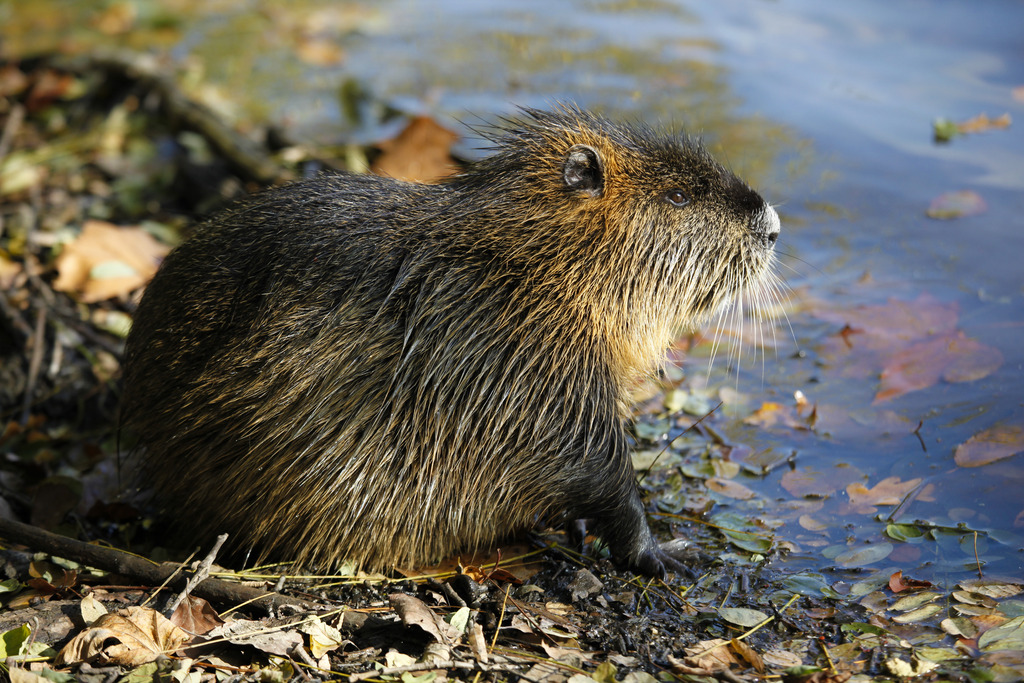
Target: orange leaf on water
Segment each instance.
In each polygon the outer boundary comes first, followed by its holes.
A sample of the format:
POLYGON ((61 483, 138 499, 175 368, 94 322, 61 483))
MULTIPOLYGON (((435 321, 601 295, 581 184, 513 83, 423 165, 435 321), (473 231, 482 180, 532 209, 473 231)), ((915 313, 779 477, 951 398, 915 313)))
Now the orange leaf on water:
POLYGON ((888 357, 881 374, 881 384, 874 400, 877 403, 893 399, 907 393, 932 386, 942 379, 952 382, 972 381, 989 375, 1002 365, 1003 359, 1001 352, 974 339, 965 337, 962 331, 917 343, 888 357))
POLYGON ((904 578, 901 570, 894 572, 890 577, 889 586, 892 591, 897 593, 907 590, 919 589, 931 587, 933 584, 925 580, 920 580, 909 578, 904 578))
POLYGON ((850 484, 846 489, 850 501, 850 505, 862 512, 871 513, 875 511, 875 506, 889 506, 898 505, 906 495, 919 486, 922 480, 917 478, 903 482, 897 477, 888 477, 869 489, 864 484, 857 482, 850 484))
POLYGON ((976 467, 984 465, 1024 452, 1024 428, 1019 425, 998 425, 973 436, 955 449, 954 457, 956 464, 962 467, 976 467))

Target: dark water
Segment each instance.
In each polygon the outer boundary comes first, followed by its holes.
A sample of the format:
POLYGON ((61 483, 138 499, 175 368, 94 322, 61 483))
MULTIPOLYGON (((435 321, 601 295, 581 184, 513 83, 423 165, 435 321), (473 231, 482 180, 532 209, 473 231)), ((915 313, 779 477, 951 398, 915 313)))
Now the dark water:
MULTIPOLYGON (((759 493, 754 504, 718 498, 718 509, 759 516, 793 551, 787 565, 796 568, 864 565, 956 579, 972 572, 976 540, 987 573, 1024 576, 1024 457, 1017 455, 978 467, 957 466, 954 448, 989 429, 1024 429, 1024 95, 1012 91, 1024 85, 1024 4, 1013 1, 868 0, 856 3, 749 0, 714 3, 668 0, 483 3, 467 0, 298 4, 287 10, 269 2, 182 6, 172 22, 140 15, 137 30, 103 41, 165 50, 180 64, 202 64, 202 76, 249 117, 286 121, 305 139, 327 141, 383 134, 370 123, 354 123, 343 116, 338 92, 345 79, 362 84, 378 100, 434 116, 452 127, 509 112, 515 107, 568 99, 611 115, 686 126, 702 134, 715 151, 781 209, 783 273, 794 293, 785 313, 764 336, 775 348, 744 350, 741 368, 732 367, 729 348, 721 349, 707 379, 708 344, 697 348, 683 363, 687 387, 712 404, 726 397, 725 415, 748 417, 769 400, 791 407, 799 390, 820 410, 813 430, 756 426, 735 420, 724 436, 760 462, 791 462, 760 477, 739 474, 737 481, 759 493), (974 346, 960 360, 982 356, 997 365, 971 381, 936 380, 888 401, 876 401, 881 373, 896 353, 944 334, 929 323, 932 313, 949 323, 945 332, 974 346), (982 113, 1013 116, 1009 129, 973 134, 939 145, 931 139, 934 118, 961 121, 982 113), (929 219, 924 212, 938 195, 966 189, 979 194, 988 210, 953 220, 929 219), (850 505, 848 485, 859 482, 869 489, 893 476, 898 484, 921 481, 894 494, 902 504, 850 505), (884 537, 885 517, 894 516, 934 530, 926 539, 904 544, 884 537), (312 40, 342 47, 336 63, 316 65, 300 53, 312 40), (867 318, 887 321, 868 350, 863 335, 839 336, 845 322, 855 329, 867 318), (888 549, 864 560, 856 551, 872 546, 888 549)), ((7 49, 97 41, 91 3, 39 2, 39 14, 7 6, 7 49)))

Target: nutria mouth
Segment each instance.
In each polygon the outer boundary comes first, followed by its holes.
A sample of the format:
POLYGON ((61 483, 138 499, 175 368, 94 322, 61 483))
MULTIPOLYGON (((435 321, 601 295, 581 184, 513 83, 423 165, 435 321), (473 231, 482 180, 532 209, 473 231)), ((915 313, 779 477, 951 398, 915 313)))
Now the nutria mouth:
POLYGON ((365 175, 326 175, 265 192, 206 223, 166 259, 138 308, 126 349, 123 426, 143 459, 145 481, 161 505, 195 535, 229 531, 236 548, 317 566, 349 561, 368 569, 415 565, 499 542, 554 514, 591 520, 619 563, 654 576, 682 566, 658 545, 648 527, 631 468, 626 432, 630 389, 638 375, 654 372, 679 327, 699 323, 743 290, 760 300, 772 294, 771 264, 780 222, 774 209, 691 139, 620 124, 568 107, 549 112, 530 110, 491 131, 494 153, 443 184, 419 185, 365 175))

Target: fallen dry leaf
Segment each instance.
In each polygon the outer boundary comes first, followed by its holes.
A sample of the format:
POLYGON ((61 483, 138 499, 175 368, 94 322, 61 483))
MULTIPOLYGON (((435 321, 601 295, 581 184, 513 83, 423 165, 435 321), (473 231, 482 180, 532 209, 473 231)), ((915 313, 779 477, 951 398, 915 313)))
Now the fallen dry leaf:
POLYGON ((170 618, 173 623, 189 633, 196 635, 202 635, 225 623, 213 607, 204 599, 188 595, 178 606, 170 618))
POLYGON ((340 630, 318 619, 311 621, 307 621, 300 626, 300 631, 308 635, 310 642, 310 651, 315 659, 319 660, 327 653, 335 650, 345 642, 340 630))
POLYGON ((696 646, 685 648, 686 657, 681 661, 675 659, 669 654, 669 661, 675 671, 683 674, 696 675, 710 675, 715 672, 729 669, 732 665, 740 663, 729 649, 730 641, 722 639, 712 639, 699 642, 696 646))
POLYGON ((761 656, 751 647, 743 641, 733 638, 730 642, 732 650, 756 670, 759 674, 763 674, 765 670, 765 664, 761 656))
POLYGON ((955 449, 954 458, 957 465, 963 467, 976 467, 988 464, 1024 452, 1024 427, 1017 425, 998 425, 973 436, 955 449))
POLYGON ((291 656, 296 647, 302 647, 304 640, 301 634, 294 628, 269 627, 262 622, 244 619, 237 619, 228 622, 208 632, 207 637, 212 638, 223 638, 234 644, 251 646, 262 652, 284 657, 291 656))
POLYGON ((53 285, 55 289, 75 294, 81 302, 90 303, 127 294, 148 283, 169 249, 139 227, 119 227, 103 221, 90 220, 85 223, 78 238, 65 246, 56 263, 58 276, 53 285))
POLYGON ((58 667, 69 666, 87 661, 135 667, 155 660, 159 655, 175 651, 190 640, 190 636, 153 609, 134 606, 117 613, 109 613, 100 617, 89 627, 74 637, 58 654, 55 663, 58 667))
POLYGON ((432 637, 437 643, 448 644, 459 637, 457 631, 439 617, 422 601, 412 596, 400 593, 394 593, 388 597, 392 607, 403 623, 407 626, 417 626, 432 637))

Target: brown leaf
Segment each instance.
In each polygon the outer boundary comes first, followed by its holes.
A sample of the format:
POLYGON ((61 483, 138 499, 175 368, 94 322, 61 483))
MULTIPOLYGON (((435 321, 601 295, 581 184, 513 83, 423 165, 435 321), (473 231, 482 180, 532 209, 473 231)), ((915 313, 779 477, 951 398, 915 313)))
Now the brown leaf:
POLYGON ((735 481, 714 477, 706 480, 705 484, 708 489, 721 495, 738 500, 748 500, 756 497, 756 493, 747 487, 735 481))
POLYGON ((867 341, 870 348, 892 350, 896 339, 908 341, 955 331, 958 318, 958 308, 956 303, 944 303, 927 294, 923 294, 913 301, 890 299, 886 304, 860 306, 849 309, 836 308, 831 302, 822 302, 811 311, 817 318, 849 327, 861 335, 848 335, 852 345, 863 344, 867 341))
POLYGON ((954 458, 956 464, 962 467, 977 467, 1010 457, 1024 451, 1024 428, 1018 425, 997 425, 973 436, 955 449, 954 458))
POLYGON ((157 612, 148 608, 133 606, 118 613, 106 614, 97 619, 92 625, 74 637, 58 654, 55 662, 58 667, 69 666, 87 661, 135 667, 153 661, 161 654, 175 651, 190 640, 190 636, 157 612))
POLYGON ((712 639, 699 642, 696 646, 684 648, 687 657, 681 662, 670 657, 669 662, 678 673, 697 675, 710 675, 715 672, 729 669, 734 664, 739 662, 729 649, 729 641, 722 639, 712 639))
POLYGON ((753 648, 743 641, 734 638, 730 642, 733 651, 751 666, 760 674, 764 674, 765 666, 763 659, 753 648))
POLYGON ((156 271, 160 261, 170 250, 139 227, 122 228, 103 221, 89 220, 84 225, 81 233, 76 240, 66 245, 56 262, 58 277, 54 283, 55 289, 76 294, 82 302, 91 303, 127 294, 146 284, 156 271))
POLYGON ((830 467, 821 471, 803 467, 787 471, 783 476, 780 483, 785 490, 795 497, 818 497, 830 495, 854 482, 863 478, 863 473, 853 467, 830 467))
POLYGON ((202 635, 225 623, 213 607, 204 599, 188 595, 178 606, 170 618, 171 622, 185 631, 195 635, 202 635))
POLYGON ((401 593, 395 593, 388 596, 391 605, 403 623, 407 626, 417 626, 431 636, 437 643, 449 644, 459 636, 458 632, 431 611, 427 605, 415 597, 401 593))
POLYGON ((890 590, 897 593, 907 590, 915 590, 932 587, 934 585, 926 580, 917 580, 903 577, 901 569, 890 576, 889 585, 890 590))
POLYGON ((793 429, 808 430, 808 424, 797 415, 796 411, 793 407, 774 402, 764 402, 756 412, 744 419, 744 423, 768 429, 775 427, 784 427, 793 429))
POLYGON ((458 135, 444 128, 428 117, 420 116, 411 120, 407 127, 395 138, 379 144, 382 153, 371 166, 372 173, 413 182, 434 182, 455 173, 456 165, 450 153, 451 144, 458 139, 458 135))
POLYGON ((905 496, 919 486, 922 480, 917 478, 902 483, 898 477, 888 477, 869 489, 863 483, 857 482, 850 484, 846 489, 849 499, 850 505, 860 512, 869 513, 875 512, 875 506, 892 506, 897 505, 903 500, 905 496))
POLYGON ((1003 357, 1000 351, 965 336, 961 330, 955 333, 915 344, 888 357, 882 372, 879 390, 874 399, 875 403, 891 400, 907 393, 932 386, 942 379, 952 382, 972 381, 989 375, 1002 365, 1003 357))

